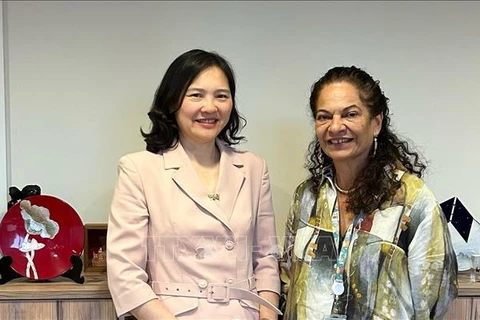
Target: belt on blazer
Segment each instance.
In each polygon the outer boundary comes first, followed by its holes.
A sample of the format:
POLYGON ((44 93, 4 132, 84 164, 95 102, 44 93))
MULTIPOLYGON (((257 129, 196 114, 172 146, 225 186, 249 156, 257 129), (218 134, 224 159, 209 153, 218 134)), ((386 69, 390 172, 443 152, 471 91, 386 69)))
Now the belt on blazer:
POLYGON ((282 312, 280 310, 267 300, 253 292, 251 290, 256 287, 254 277, 249 278, 235 283, 207 283, 206 280, 202 280, 198 281, 198 284, 188 283, 178 283, 151 281, 150 284, 154 292, 159 295, 204 298, 209 302, 214 303, 225 303, 232 299, 241 300, 250 300, 271 309, 281 316, 282 312))

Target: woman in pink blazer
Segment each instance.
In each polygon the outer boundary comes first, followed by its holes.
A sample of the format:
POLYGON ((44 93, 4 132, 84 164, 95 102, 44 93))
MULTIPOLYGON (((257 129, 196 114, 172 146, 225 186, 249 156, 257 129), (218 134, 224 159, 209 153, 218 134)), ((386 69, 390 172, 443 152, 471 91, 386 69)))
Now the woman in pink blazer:
POLYGON ((181 55, 170 65, 156 93, 152 108, 148 114, 152 122, 150 132, 141 132, 147 144, 147 151, 126 155, 119 160, 118 179, 111 207, 107 237, 108 283, 117 312, 120 316, 129 312, 139 319, 277 319, 279 284, 276 237, 268 171, 264 160, 249 152, 237 150, 231 147, 244 139, 238 134, 245 124, 235 108, 235 82, 233 72, 228 62, 216 53, 199 50, 191 50, 181 55))

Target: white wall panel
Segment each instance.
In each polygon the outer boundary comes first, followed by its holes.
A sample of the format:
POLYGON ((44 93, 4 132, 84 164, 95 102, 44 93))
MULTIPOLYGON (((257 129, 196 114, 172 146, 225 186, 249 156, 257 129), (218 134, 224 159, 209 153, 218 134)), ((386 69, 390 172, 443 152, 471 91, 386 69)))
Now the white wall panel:
MULTIPOLYGON (((440 201, 457 195, 471 211, 480 217, 480 201, 478 195, 479 136, 478 77, 480 73, 480 2, 468 2, 222 2, 58 1, 14 2, 7 2, 8 65, 10 86, 11 162, 12 184, 20 187, 30 183, 41 184, 44 194, 56 195, 72 204, 86 222, 106 221, 116 175, 116 163, 122 154, 145 149, 138 128, 148 125, 147 113, 155 91, 168 64, 180 53, 195 47, 218 51, 229 59, 236 70, 238 83, 238 106, 249 122, 243 133, 249 138, 244 147, 266 158, 270 170, 279 233, 283 235, 283 226, 293 190, 307 175, 303 167, 304 152, 313 132, 307 106, 310 85, 333 65, 358 65, 380 79, 386 94, 390 97, 394 124, 400 133, 415 142, 431 165, 426 179, 440 201)), ((0 158, 5 158, 5 147, 0 143, 0 158)))

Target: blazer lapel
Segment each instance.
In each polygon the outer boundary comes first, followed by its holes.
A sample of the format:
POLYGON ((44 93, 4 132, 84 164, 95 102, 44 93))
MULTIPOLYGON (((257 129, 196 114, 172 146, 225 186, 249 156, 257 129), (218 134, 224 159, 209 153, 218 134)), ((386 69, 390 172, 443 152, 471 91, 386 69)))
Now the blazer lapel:
POLYGON ((232 149, 224 145, 221 141, 216 141, 221 153, 219 176, 216 189, 218 190, 220 197, 220 201, 217 202, 219 206, 225 214, 228 222, 231 218, 235 203, 245 180, 245 176, 244 165, 240 158, 238 157, 232 149))
POLYGON ((172 178, 179 188, 189 197, 195 202, 224 224, 231 230, 231 229, 226 220, 225 215, 220 207, 215 203, 217 202, 210 199, 205 189, 201 183, 190 161, 181 144, 178 144, 175 149, 164 152, 165 170, 174 169, 177 171, 173 174, 172 178))

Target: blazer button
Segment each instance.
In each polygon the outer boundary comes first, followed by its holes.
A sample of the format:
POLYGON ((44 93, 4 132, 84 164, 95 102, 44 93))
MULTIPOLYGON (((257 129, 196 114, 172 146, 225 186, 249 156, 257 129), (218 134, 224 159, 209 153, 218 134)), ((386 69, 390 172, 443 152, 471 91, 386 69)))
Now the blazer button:
POLYGON ((206 280, 204 279, 200 279, 197 284, 198 284, 198 285, 201 289, 205 289, 206 288, 208 284, 206 280))
POLYGON ((233 284, 234 283, 234 279, 229 277, 230 278, 228 278, 224 281, 228 284, 233 284))
POLYGON ((198 259, 204 259, 204 251, 205 251, 203 247, 199 246, 200 247, 195 248, 195 254, 196 252, 195 257, 198 259))
POLYGON ((225 248, 228 250, 232 250, 235 246, 235 245, 234 241, 230 240, 227 240, 225 243, 225 248))

